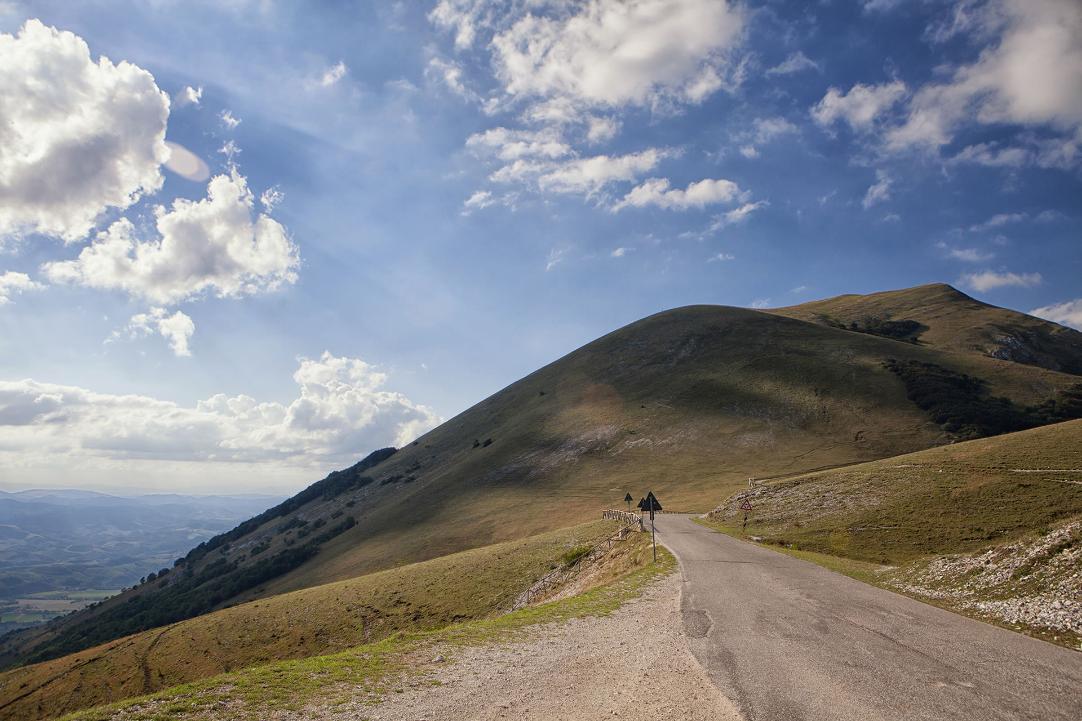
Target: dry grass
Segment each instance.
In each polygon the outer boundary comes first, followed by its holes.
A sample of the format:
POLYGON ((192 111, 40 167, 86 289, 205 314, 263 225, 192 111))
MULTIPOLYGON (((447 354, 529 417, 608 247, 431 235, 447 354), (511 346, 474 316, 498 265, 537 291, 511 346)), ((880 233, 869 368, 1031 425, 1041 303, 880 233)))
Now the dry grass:
POLYGON ((270 661, 326 654, 367 642, 372 643, 401 631, 417 632, 506 611, 521 592, 559 563, 568 550, 609 536, 619 525, 612 521, 596 522, 521 540, 464 552, 421 563, 247 603, 159 629, 148 631, 51 661, 0 674, 0 713, 6 719, 33 719, 53 717, 71 710, 143 693, 270 661))

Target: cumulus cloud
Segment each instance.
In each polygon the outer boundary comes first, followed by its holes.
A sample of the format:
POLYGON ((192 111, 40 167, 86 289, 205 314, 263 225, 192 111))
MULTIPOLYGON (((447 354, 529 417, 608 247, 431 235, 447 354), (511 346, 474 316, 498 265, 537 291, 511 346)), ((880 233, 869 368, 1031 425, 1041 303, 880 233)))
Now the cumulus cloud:
POLYGON ((1076 299, 1061 303, 1044 306, 1031 310, 1028 314, 1078 329, 1082 331, 1082 299, 1076 299))
POLYGON ((1024 273, 985 271, 966 274, 959 279, 959 284, 981 292, 1006 287, 1032 287, 1038 285, 1042 282, 1042 276, 1038 273, 1024 273))
POLYGON ((618 203, 613 208, 614 212, 629 207, 643 207, 651 205, 670 210, 683 210, 721 203, 726 203, 746 198, 748 193, 741 190, 737 184, 727 179, 707 179, 690 183, 686 189, 671 188, 669 179, 653 178, 634 188, 618 203))
POLYGON ((866 193, 862 201, 862 205, 866 210, 878 203, 888 200, 891 196, 892 179, 884 170, 876 170, 877 181, 867 189, 866 193))
POLYGON ((87 44, 76 35, 49 27, 36 20, 28 20, 16 35, 0 34, 0 236, 36 232, 74 241, 86 237, 104 210, 128 208, 142 196, 156 192, 164 182, 159 168, 169 155, 164 139, 170 100, 157 86, 151 73, 128 62, 113 63, 105 56, 92 61, 87 44))
POLYGON ((634 248, 621 247, 617 247, 610 252, 610 257, 617 258, 623 257, 634 248))
POLYGON ((47 263, 42 267, 49 280, 102 289, 115 289, 162 304, 175 303, 208 292, 223 297, 235 297, 269 291, 296 280, 299 253, 284 227, 269 216, 254 210, 254 199, 245 179, 235 169, 228 175, 218 175, 209 182, 206 198, 198 201, 176 199, 170 209, 158 207, 155 219, 158 238, 142 240, 134 225, 127 219, 118 220, 100 234, 73 260, 47 263))
POLYGON ((1067 132, 1044 159, 1045 164, 1065 161, 1054 156, 1066 150, 1070 156, 1066 163, 1075 162, 1078 134, 1082 129, 1082 83, 1077 82, 1082 73, 1082 6, 1075 0, 991 0, 969 13, 980 17, 967 22, 996 30, 995 37, 975 62, 955 68, 948 81, 928 84, 918 90, 910 103, 904 123, 888 132, 886 138, 889 149, 920 148, 937 149, 951 142, 958 127, 972 120, 985 124, 1044 125, 1067 132))
POLYGON ((995 253, 977 248, 959 248, 951 247, 945 244, 939 245, 945 252, 947 257, 959 261, 972 263, 987 262, 995 257, 995 253))
MULTIPOLYGON (((591 196, 613 183, 634 181, 643 174, 653 169, 663 157, 669 155, 668 151, 652 148, 643 151, 618 156, 600 155, 590 157, 573 159, 553 164, 538 166, 537 183, 541 190, 559 193, 577 193, 591 196)), ((497 172, 493 179, 500 177, 497 172)))
POLYGON ((137 314, 131 318, 125 330, 132 337, 151 335, 156 333, 166 339, 175 355, 179 357, 187 357, 191 356, 189 341, 195 330, 194 323, 190 317, 180 311, 175 312, 170 316, 164 308, 151 308, 147 313, 137 314))
POLYGON ((713 230, 718 230, 727 226, 743 222, 753 213, 763 208, 768 207, 769 203, 765 201, 748 202, 723 214, 714 221, 713 230))
MULTIPOLYGON (((732 81, 731 51, 741 39, 745 21, 743 9, 724 0, 658 0, 630 2, 615 0, 593 0, 580 4, 554 4, 554 11, 544 15, 528 12, 493 34, 490 45, 497 76, 509 96, 540 98, 565 97, 585 106, 655 105, 670 99, 696 103, 732 81)), ((456 12, 440 11, 433 15, 439 24, 458 27, 457 39, 462 37, 462 29, 476 24, 476 7, 456 12)))
MULTIPOLYGON (((326 351, 317 359, 302 358, 293 377, 299 391, 290 403, 260 402, 249 396, 219 394, 189 406, 144 396, 103 394, 81 388, 34 381, 0 381, 0 426, 9 442, 5 448, 19 448, 20 463, 35 455, 59 457, 71 464, 135 460, 200 462, 212 467, 240 462, 257 463, 342 464, 377 447, 404 445, 441 422, 435 412, 397 392, 386 390, 387 375, 359 358, 337 357, 326 351)), ((14 453, 0 448, 0 457, 8 457, 14 453)))
POLYGON ((856 84, 847 92, 843 93, 839 88, 831 87, 820 101, 811 110, 812 117, 820 126, 829 127, 843 121, 856 131, 867 131, 873 128, 877 119, 902 99, 907 92, 906 85, 899 80, 879 85, 856 84))
POLYGON ((799 132, 797 126, 781 117, 756 118, 750 129, 736 134, 733 139, 742 145, 739 150, 743 156, 751 159, 759 156, 758 146, 764 145, 779 137, 790 134, 795 134, 799 132))
POLYGON ((10 304, 12 296, 25 292, 31 291, 42 290, 45 286, 32 280, 27 274, 13 271, 8 271, 0 275, 0 305, 10 304))
POLYGON ((425 70, 425 76, 431 81, 437 82, 445 86, 455 94, 466 99, 476 99, 475 94, 466 85, 462 68, 456 63, 436 57, 429 60, 425 70))
POLYGON ((496 127, 470 136, 466 142, 466 147, 494 155, 501 160, 510 162, 524 158, 558 158, 570 155, 572 151, 569 145, 563 141, 559 133, 552 129, 530 130, 523 129, 511 130, 504 127, 496 127))
POLYGON ((203 87, 199 87, 185 86, 174 96, 173 101, 175 107, 179 108, 188 105, 200 105, 203 92, 203 87))
POLYGON ((429 14, 430 21, 452 34, 456 50, 486 54, 498 88, 483 99, 466 89, 459 65, 439 58, 430 59, 428 71, 464 97, 479 101, 488 115, 513 114, 525 129, 498 128, 471 137, 466 144, 474 150, 490 145, 488 157, 501 163, 489 176, 494 182, 526 184, 533 191, 592 195, 612 183, 636 181, 668 153, 656 147, 620 156, 589 155, 584 147, 613 140, 621 126, 620 111, 644 107, 668 113, 740 84, 744 65, 734 54, 742 42, 746 17, 742 6, 722 0, 590 0, 580 3, 550 1, 499 4, 480 0, 441 0, 429 14))

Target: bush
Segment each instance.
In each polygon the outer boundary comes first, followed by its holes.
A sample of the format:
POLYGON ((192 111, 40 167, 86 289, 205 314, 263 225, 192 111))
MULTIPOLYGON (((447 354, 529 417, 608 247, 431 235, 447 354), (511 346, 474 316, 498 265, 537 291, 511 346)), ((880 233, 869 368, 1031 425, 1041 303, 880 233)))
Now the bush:
POLYGON ((572 567, 591 552, 592 548, 588 545, 580 545, 572 548, 567 551, 562 555, 561 560, 566 567, 572 567))

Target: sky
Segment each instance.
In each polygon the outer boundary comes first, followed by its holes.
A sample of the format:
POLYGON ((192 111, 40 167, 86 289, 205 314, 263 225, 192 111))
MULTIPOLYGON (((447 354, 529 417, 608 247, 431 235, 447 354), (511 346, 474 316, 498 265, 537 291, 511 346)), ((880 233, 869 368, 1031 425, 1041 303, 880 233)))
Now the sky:
POLYGON ((1082 329, 1082 4, 1075 0, 622 0, 429 0, 425 2, 288 2, 284 0, 0 1, 0 489, 67 487, 122 492, 293 492, 379 447, 404 444, 524 375, 611 330, 663 309, 697 303, 773 308, 825 297, 947 282, 982 300, 1082 329))

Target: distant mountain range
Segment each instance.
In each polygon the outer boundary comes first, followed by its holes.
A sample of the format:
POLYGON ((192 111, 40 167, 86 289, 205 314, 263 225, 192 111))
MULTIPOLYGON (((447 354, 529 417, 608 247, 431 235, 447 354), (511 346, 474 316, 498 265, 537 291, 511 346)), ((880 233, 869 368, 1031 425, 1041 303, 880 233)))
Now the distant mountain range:
POLYGON ((0 608, 20 598, 47 593, 55 600, 58 592, 115 589, 134 585, 149 573, 169 566, 192 546, 226 530, 281 499, 273 496, 190 496, 175 494, 159 494, 124 497, 82 490, 28 490, 16 492, 0 492, 0 608))

